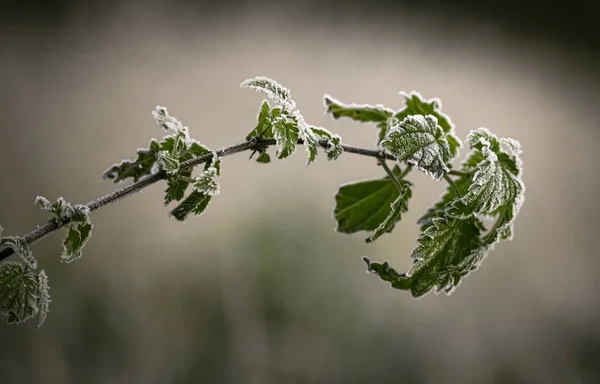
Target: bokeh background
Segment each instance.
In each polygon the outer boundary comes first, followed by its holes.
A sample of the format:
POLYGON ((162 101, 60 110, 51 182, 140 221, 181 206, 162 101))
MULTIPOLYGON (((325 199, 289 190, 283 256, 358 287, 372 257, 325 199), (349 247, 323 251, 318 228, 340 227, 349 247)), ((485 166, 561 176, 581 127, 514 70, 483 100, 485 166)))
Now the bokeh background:
POLYGON ((61 234, 55 233, 32 248, 49 275, 53 300, 47 323, 35 332, 32 321, 16 327, 0 323, 0 384, 27 383, 600 383, 599 214, 597 89, 599 85, 598 3, 575 1, 544 4, 490 1, 477 5, 464 2, 326 3, 306 0, 285 2, 231 1, 44 1, 28 0, 3 6, 0 32, 0 219, 6 234, 24 234, 48 218, 32 202, 37 195, 84 203, 118 187, 100 178, 105 169, 162 134, 149 114, 158 103, 188 125, 193 136, 213 149, 238 142, 254 127, 261 96, 237 86, 245 78, 264 74, 288 86, 307 120, 341 134, 347 143, 373 147, 376 133, 374 127, 325 117, 322 96, 327 93, 343 101, 401 106, 399 91, 417 90, 427 97, 440 97, 460 136, 481 125, 522 142, 527 199, 517 220, 514 241, 497 246, 478 271, 469 276, 451 296, 431 294, 417 301, 366 273, 361 256, 390 261, 398 270, 407 270, 418 229, 415 221, 446 187, 416 173, 411 177, 416 185, 409 213, 392 233, 367 246, 364 233, 351 236, 334 233, 333 196, 340 183, 383 176, 374 161, 347 154, 335 163, 321 158, 307 168, 303 149, 290 159, 263 165, 248 160, 246 153, 224 159, 221 191, 203 216, 177 223, 162 205, 163 184, 94 213, 95 230, 82 260, 67 266, 59 263, 61 234))

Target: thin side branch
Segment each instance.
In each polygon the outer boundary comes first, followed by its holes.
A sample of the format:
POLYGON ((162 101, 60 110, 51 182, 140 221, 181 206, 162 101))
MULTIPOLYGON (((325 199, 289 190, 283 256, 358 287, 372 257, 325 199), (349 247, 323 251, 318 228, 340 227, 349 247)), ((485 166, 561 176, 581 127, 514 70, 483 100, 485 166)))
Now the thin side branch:
MULTIPOLYGON (((91 201, 86 204, 90 211, 95 211, 112 203, 139 192, 145 188, 157 182, 166 178, 166 174, 163 170, 146 177, 131 185, 117 190, 91 201)), ((218 157, 224 157, 256 148, 259 146, 271 146, 276 144, 275 139, 264 139, 259 141, 253 140, 234 145, 221 148, 215 151, 218 157)), ((45 237, 56 230, 66 225, 70 222, 70 217, 63 220, 58 220, 54 219, 23 236, 27 243, 31 244, 45 237)), ((382 151, 363 148, 344 144, 341 144, 342 151, 359 155, 381 159, 396 160, 393 156, 380 152, 382 151)), ((213 154, 209 153, 189 160, 181 164, 181 168, 191 168, 207 162, 212 159, 213 154)), ((0 261, 10 257, 15 251, 11 248, 6 248, 0 251, 0 261)), ((319 145, 324 148, 328 148, 328 140, 320 140, 319 145)), ((303 144, 302 140, 298 140, 298 144, 303 144)))

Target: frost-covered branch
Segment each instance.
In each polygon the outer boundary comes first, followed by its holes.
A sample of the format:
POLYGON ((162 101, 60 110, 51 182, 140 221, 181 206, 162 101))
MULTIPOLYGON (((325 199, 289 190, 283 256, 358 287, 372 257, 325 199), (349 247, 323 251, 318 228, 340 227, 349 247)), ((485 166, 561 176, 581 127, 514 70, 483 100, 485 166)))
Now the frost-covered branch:
MULTIPOLYGON (((165 171, 159 171, 126 187, 120 189, 88 202, 85 206, 92 212, 97 210, 112 203, 139 192, 145 188, 157 182, 165 179, 167 175, 165 171)), ((276 142, 275 139, 253 139, 234 145, 224 147, 215 151, 217 157, 224 157, 261 147, 275 146, 276 142)), ((23 236, 27 244, 31 244, 43 238, 71 222, 71 217, 66 217, 62 220, 54 219, 23 236)), ((378 150, 369 149, 345 144, 341 144, 340 146, 344 152, 376 158, 382 158, 394 160, 393 156, 384 153, 378 150)), ((213 156, 212 152, 204 155, 198 156, 185 162, 180 165, 180 169, 192 168, 211 160, 213 156)), ((14 248, 5 248, 0 251, 0 261, 9 257, 15 253, 14 248)), ((328 148, 329 144, 327 140, 318 140, 319 147, 328 148)), ((303 140, 298 140, 297 145, 304 145, 303 140)))

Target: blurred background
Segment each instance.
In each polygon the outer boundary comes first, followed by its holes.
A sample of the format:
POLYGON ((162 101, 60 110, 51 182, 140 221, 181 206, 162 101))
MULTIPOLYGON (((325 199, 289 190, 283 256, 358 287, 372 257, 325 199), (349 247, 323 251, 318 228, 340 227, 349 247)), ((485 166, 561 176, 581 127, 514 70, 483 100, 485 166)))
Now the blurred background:
POLYGON ((409 213, 393 232, 366 246, 363 233, 350 236, 334 233, 333 197, 340 183, 383 176, 375 162, 346 153, 335 163, 321 157, 307 168, 303 149, 289 159, 262 166, 242 154, 224 159, 220 193, 203 216, 176 223, 162 204, 164 185, 156 185, 93 214, 95 229, 82 260, 68 266, 59 263, 62 233, 55 233, 32 248, 49 274, 53 301, 47 322, 36 332, 32 321, 15 327, 0 323, 0 384, 25 383, 600 383, 600 321, 599 246, 598 120, 594 115, 598 102, 600 52, 597 2, 559 1, 542 5, 514 1, 462 2, 322 2, 303 0, 285 2, 235 1, 26 1, 2 5, 0 33, 0 219, 6 234, 24 234, 48 219, 32 202, 37 195, 84 203, 119 187, 101 179, 102 171, 162 134, 149 113, 160 104, 189 127, 192 136, 213 149, 238 142, 255 126, 261 95, 237 87, 242 80, 259 75, 269 76, 288 86, 308 122, 341 134, 345 142, 372 148, 376 140, 375 127, 326 117, 321 99, 326 92, 343 101, 402 106, 399 91, 417 90, 427 98, 439 96, 460 137, 483 125, 501 136, 517 138, 524 148, 526 200, 516 223, 514 241, 500 244, 451 296, 431 294, 417 301, 366 274, 362 256, 388 261, 399 270, 408 270, 418 229, 416 220, 446 187, 414 172, 415 187, 409 213))

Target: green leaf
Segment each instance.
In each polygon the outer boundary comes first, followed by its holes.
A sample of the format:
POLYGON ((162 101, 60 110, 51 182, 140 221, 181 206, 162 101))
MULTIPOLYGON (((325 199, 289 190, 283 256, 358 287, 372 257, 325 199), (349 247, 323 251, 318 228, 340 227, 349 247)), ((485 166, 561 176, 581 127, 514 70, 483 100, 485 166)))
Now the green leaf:
POLYGON ((272 138, 271 121, 271 108, 267 100, 264 100, 260 107, 257 119, 258 122, 256 127, 246 136, 246 140, 250 140, 256 137, 272 138))
POLYGON ((271 161, 270 156, 267 152, 261 152, 257 158, 256 161, 260 163, 268 163, 271 161))
MULTIPOLYGON (((336 232, 349 234, 361 231, 375 231, 393 211, 391 205, 400 197, 400 192, 392 180, 387 176, 382 179, 364 181, 342 185, 335 196, 336 204, 334 211, 334 216, 337 222, 336 232)), ((407 189, 403 197, 401 205, 397 212, 406 212, 408 208, 407 204, 412 193, 410 189, 411 183, 405 180, 399 180, 407 189)), ((393 229, 395 222, 400 219, 399 214, 396 221, 391 220, 386 227, 388 232, 393 229)), ((399 178, 401 171, 397 165, 393 170, 394 174, 399 178)))
POLYGON ((157 162, 159 165, 159 169, 164 170, 168 175, 172 175, 178 172, 180 167, 180 163, 178 158, 173 156, 169 152, 165 151, 160 151, 158 154, 157 162))
POLYGON ((184 221, 190 213, 194 213, 195 215, 199 215, 203 213, 208 205, 212 197, 201 192, 196 190, 194 190, 175 208, 171 211, 171 215, 179 221, 184 221))
POLYGON ((448 212, 454 216, 463 218, 480 214, 492 214, 503 206, 513 203, 520 199, 524 191, 524 184, 518 175, 520 171, 518 155, 506 153, 501 150, 500 141, 484 127, 469 133, 468 140, 471 149, 481 154, 482 160, 478 163, 471 183, 466 194, 459 200, 455 201, 448 212))
POLYGON ((277 155, 279 159, 287 158, 294 152, 299 136, 298 126, 294 122, 287 119, 283 116, 282 116, 275 119, 273 123, 273 132, 277 148, 277 155))
POLYGON ((94 225, 89 222, 79 222, 67 225, 68 231, 63 243, 63 252, 61 256, 61 262, 66 263, 70 263, 80 258, 81 258, 83 249, 89 240, 94 225))
POLYGON ((10 248, 18 255, 19 255, 29 269, 33 270, 37 269, 37 262, 35 258, 30 250, 28 245, 26 241, 23 237, 16 236, 0 237, 0 249, 5 248, 10 248))
POLYGON ((41 270, 37 276, 38 284, 38 295, 37 306, 39 310, 39 318, 35 329, 39 329, 46 319, 47 315, 49 311, 49 306, 51 302, 49 291, 50 288, 48 278, 44 270, 41 270))
POLYGON ((376 263, 366 260, 370 270, 376 273, 382 280, 390 282, 395 289, 410 290, 414 297, 421 297, 433 289, 437 293, 444 291, 449 294, 469 272, 477 268, 485 254, 480 236, 483 225, 478 219, 472 218, 464 220, 444 218, 435 218, 431 226, 419 237, 417 246, 413 251, 411 256, 414 260, 413 266, 408 273, 401 275, 391 268, 388 263, 376 263))
POLYGON ((0 264, 0 312, 4 315, 8 317, 8 324, 17 324, 25 321, 35 316, 39 311, 38 303, 39 291, 38 278, 31 270, 16 262, 5 262, 0 264))
POLYGON ((263 76, 259 76, 257 77, 251 78, 244 81, 239 85, 241 87, 255 90, 264 94, 277 103, 281 104, 287 108, 284 108, 290 111, 295 108, 295 104, 291 98, 291 94, 289 90, 274 80, 263 76))
POLYGON ((298 125, 299 129, 299 136, 302 140, 305 147, 308 153, 307 165, 315 161, 316 157, 318 153, 318 148, 319 144, 316 136, 310 127, 305 127, 301 128, 298 125))
POLYGON ((174 175, 174 176, 167 179, 167 188, 165 191, 164 205, 166 206, 174 200, 179 201, 183 198, 187 189, 189 185, 189 181, 188 181, 183 178, 190 178, 193 170, 186 170, 184 171, 180 171, 178 175, 174 175))
POLYGON ((328 160, 338 160, 339 157, 343 151, 342 147, 341 146, 341 138, 340 136, 336 134, 331 137, 332 138, 328 140, 328 146, 325 151, 327 155, 328 160))
POLYGON ((419 93, 414 91, 409 93, 401 92, 400 93, 404 98, 405 107, 394 115, 400 121, 404 120, 407 116, 422 115, 432 115, 436 117, 439 125, 443 130, 445 132, 449 147, 451 159, 458 155, 458 149, 462 146, 460 139, 454 135, 454 126, 451 122, 449 116, 441 112, 441 100, 438 98, 434 98, 427 100, 422 97, 419 93))
POLYGON ((386 150, 394 156, 400 161, 415 165, 422 171, 436 179, 440 179, 449 169, 446 165, 450 158, 450 150, 443 130, 437 123, 437 119, 431 115, 424 116, 420 115, 408 116, 394 127, 388 134, 385 140, 380 143, 381 148, 386 150))
POLYGON ((205 155, 211 152, 209 148, 203 145, 196 141, 192 141, 190 147, 189 145, 188 153, 186 153, 181 160, 179 161, 184 162, 191 159, 191 158, 198 157, 204 155, 205 155))
MULTIPOLYGON (((428 209, 428 211, 417 221, 421 226, 421 231, 423 231, 432 224, 432 219, 436 217, 442 217, 447 213, 447 209, 456 201, 460 198, 456 191, 456 189, 450 185, 448 185, 446 192, 441 196, 438 202, 428 209)), ((454 182, 459 191, 461 196, 463 196, 467 193, 468 189, 471 184, 474 170, 479 162, 483 160, 483 155, 477 151, 473 151, 467 158, 462 165, 460 169, 463 175, 454 180, 454 182)))
POLYGON ((330 139, 334 136, 331 132, 326 129, 322 127, 321 127, 312 126, 308 128, 311 129, 313 133, 319 137, 321 139, 330 139))
POLYGON ((345 104, 328 95, 325 95, 324 100, 324 104, 326 108, 326 113, 329 113, 335 120, 344 117, 349 118, 361 122, 386 122, 394 113, 392 110, 381 105, 355 104, 345 104))
POLYGON ((116 183, 122 182, 131 177, 136 183, 141 177, 152 174, 152 169, 156 162, 156 156, 158 152, 158 142, 152 138, 149 148, 139 149, 137 151, 137 159, 133 161, 131 160, 123 160, 119 163, 113 165, 103 173, 103 179, 109 179, 116 183))
POLYGON ((386 218, 375 230, 373 234, 366 239, 366 243, 371 243, 377 239, 383 234, 392 230, 396 222, 400 220, 402 213, 407 212, 407 194, 410 190, 409 185, 404 183, 403 188, 398 197, 393 202, 390 207, 390 212, 386 218))

